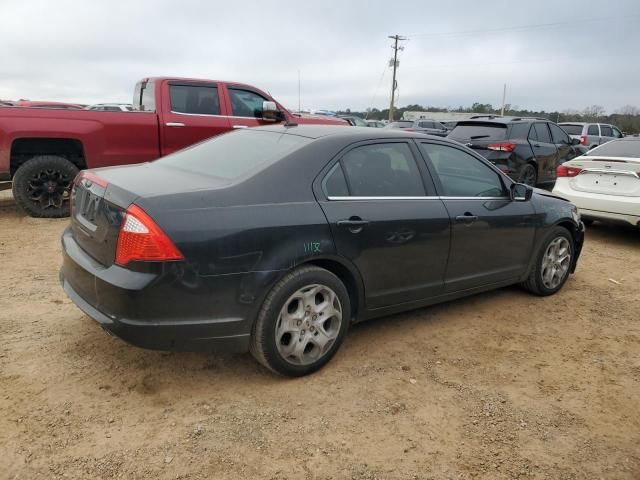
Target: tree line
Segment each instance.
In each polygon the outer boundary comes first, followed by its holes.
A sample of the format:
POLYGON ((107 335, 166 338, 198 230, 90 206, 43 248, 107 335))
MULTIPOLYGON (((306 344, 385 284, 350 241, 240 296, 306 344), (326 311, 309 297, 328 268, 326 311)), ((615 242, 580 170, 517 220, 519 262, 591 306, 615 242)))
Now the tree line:
MULTIPOLYGON (((550 112, 521 109, 517 106, 506 104, 505 109, 505 115, 512 116, 520 116, 545 118, 555 122, 588 122, 613 124, 627 134, 640 134, 640 108, 630 105, 622 107, 610 114, 606 114, 605 107, 598 105, 592 105, 580 110, 567 109, 561 112, 557 111, 550 112)), ((490 104, 476 103, 469 107, 460 107, 453 109, 418 105, 418 104, 409 105, 395 109, 395 118, 400 120, 405 111, 422 111, 490 114, 500 114, 500 109, 490 104)), ((389 119, 389 109, 368 108, 363 112, 355 112, 348 109, 337 113, 356 115, 371 120, 378 120, 389 119)))

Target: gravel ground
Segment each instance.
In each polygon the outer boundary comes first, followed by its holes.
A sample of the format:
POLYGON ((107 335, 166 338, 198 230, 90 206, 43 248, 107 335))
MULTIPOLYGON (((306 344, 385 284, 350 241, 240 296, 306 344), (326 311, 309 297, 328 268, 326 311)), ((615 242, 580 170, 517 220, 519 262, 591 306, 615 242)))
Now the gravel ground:
POLYGON ((59 236, 68 221, 31 219, 18 212, 8 191, 0 196, 0 478, 157 479, 449 479, 640 479, 640 231, 596 224, 588 230, 584 252, 577 272, 558 295, 548 298, 535 298, 514 287, 355 326, 335 359, 318 374, 295 380, 276 377, 257 365, 249 355, 220 355, 153 352, 136 348, 106 334, 66 298, 56 279, 60 260, 59 236))

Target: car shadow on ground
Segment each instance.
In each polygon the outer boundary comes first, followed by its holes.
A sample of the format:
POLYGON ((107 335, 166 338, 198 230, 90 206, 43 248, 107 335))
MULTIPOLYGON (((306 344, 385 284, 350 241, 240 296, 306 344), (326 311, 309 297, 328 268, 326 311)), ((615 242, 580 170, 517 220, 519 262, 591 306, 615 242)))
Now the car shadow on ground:
POLYGON ((376 351, 375 345, 395 344, 422 350, 421 342, 414 337, 431 338, 439 328, 452 319, 462 324, 462 328, 478 319, 467 313, 476 307, 485 308, 496 301, 514 299, 531 295, 517 287, 508 287, 457 300, 354 324, 335 358, 324 368, 312 375, 298 379, 282 377, 272 373, 257 363, 250 354, 167 352, 147 350, 130 345, 120 339, 108 335, 91 319, 83 315, 80 321, 90 323, 76 339, 72 340, 65 353, 71 366, 81 359, 89 371, 103 372, 105 367, 118 373, 114 382, 120 382, 122 389, 145 395, 158 395, 162 398, 162 392, 191 392, 223 385, 227 388, 247 389, 250 385, 255 391, 285 382, 320 383, 331 382, 334 376, 351 372, 360 368, 371 360, 376 351))
POLYGON ((622 247, 629 247, 640 246, 640 227, 634 227, 630 225, 626 225, 607 223, 596 221, 586 228, 586 243, 590 238, 622 247))

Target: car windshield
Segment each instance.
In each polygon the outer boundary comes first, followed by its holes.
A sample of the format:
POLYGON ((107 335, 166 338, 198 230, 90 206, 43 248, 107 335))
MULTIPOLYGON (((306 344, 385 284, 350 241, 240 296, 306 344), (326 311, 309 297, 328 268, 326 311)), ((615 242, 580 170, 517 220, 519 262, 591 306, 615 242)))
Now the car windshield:
POLYGON ((507 129, 506 125, 497 123, 484 123, 474 122, 472 123, 458 123, 456 127, 451 132, 449 136, 455 139, 466 139, 501 140, 505 139, 507 129))
POLYGON ((640 158, 640 140, 636 139, 622 139, 618 140, 614 140, 606 143, 589 151, 584 155, 591 156, 629 157, 640 158))
POLYGON ((583 126, 581 125, 574 125, 562 124, 560 125, 559 125, 567 134, 572 135, 580 135, 582 134, 583 126))
POLYGON ((284 157, 294 151, 310 143, 312 139, 295 135, 254 129, 245 129, 218 136, 157 160, 156 163, 195 173, 231 180, 241 177, 258 170, 284 157))

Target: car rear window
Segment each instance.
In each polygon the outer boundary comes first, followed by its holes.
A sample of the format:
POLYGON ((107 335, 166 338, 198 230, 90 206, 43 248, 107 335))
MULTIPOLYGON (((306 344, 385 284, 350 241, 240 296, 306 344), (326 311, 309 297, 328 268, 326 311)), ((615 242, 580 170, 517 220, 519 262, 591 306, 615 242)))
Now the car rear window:
POLYGON ((567 134, 572 135, 580 135, 582 134, 583 126, 581 125, 574 125, 562 124, 560 125, 559 125, 567 134))
POLYGON ((589 151, 584 155, 591 156, 600 156, 623 157, 629 157, 640 158, 640 140, 614 140, 606 143, 589 151))
POLYGON ((295 135, 252 129, 247 129, 233 132, 218 136, 157 160, 157 163, 192 172, 229 180, 235 179, 257 171, 275 162, 311 142, 311 139, 295 135))
POLYGON ((506 125, 497 123, 479 123, 481 122, 465 123, 461 122, 450 132, 449 136, 455 139, 474 140, 474 139, 483 140, 505 140, 507 129, 506 125))

